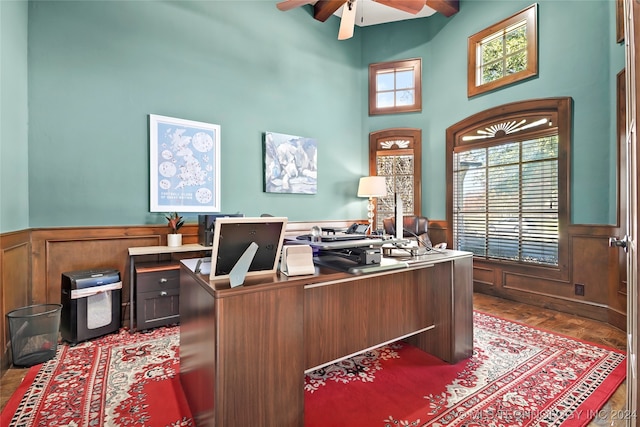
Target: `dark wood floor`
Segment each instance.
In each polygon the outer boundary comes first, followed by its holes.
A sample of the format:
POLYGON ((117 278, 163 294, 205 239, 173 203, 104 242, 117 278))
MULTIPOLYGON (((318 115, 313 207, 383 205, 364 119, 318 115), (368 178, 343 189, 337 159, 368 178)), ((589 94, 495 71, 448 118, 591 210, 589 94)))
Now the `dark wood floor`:
MULTIPOLYGON (((626 350, 626 341, 625 332, 607 324, 577 316, 570 315, 525 304, 518 303, 480 294, 474 294, 474 309, 544 329, 560 333, 590 342, 601 344, 622 350, 626 350)), ((27 369, 10 369, 0 380, 0 409, 4 407, 13 392, 19 385, 26 374, 27 369)), ((611 397, 601 412, 604 415, 620 413, 626 407, 626 380, 611 397)), ((588 427, 610 426, 621 427, 625 425, 623 420, 610 420, 608 415, 602 418, 596 418, 588 427)))

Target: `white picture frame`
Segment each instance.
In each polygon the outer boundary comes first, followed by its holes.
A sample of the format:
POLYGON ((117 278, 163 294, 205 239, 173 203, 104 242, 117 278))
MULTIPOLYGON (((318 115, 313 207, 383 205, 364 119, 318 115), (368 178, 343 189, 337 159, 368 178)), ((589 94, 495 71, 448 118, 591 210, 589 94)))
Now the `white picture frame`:
POLYGON ((220 125, 150 114, 149 119, 150 163, 150 212, 220 212, 220 125))

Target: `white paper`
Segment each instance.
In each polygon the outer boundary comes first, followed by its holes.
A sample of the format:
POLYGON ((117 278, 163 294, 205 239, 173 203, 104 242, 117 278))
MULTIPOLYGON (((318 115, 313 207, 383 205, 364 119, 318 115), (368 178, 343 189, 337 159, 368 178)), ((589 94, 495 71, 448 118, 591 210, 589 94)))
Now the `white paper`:
POLYGON ((202 258, 184 259, 180 261, 193 272, 196 272, 196 268, 199 268, 199 274, 210 274, 211 270, 211 257, 202 258))
POLYGON ((109 325, 112 321, 112 291, 106 291, 87 297, 87 329, 95 329, 109 325))

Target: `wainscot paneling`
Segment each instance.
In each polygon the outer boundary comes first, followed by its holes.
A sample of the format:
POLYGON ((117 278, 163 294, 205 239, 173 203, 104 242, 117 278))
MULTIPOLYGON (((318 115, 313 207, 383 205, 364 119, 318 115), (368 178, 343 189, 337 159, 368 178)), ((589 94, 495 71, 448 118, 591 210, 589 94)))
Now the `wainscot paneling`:
MULTIPOLYGON (((2 311, 2 321, 0 321, 0 336, 2 340, 0 367, 0 376, 8 368, 10 360, 9 353, 10 336, 5 314, 13 309, 33 304, 48 303, 61 303, 61 279, 64 272, 104 268, 113 268, 119 271, 123 280, 122 297, 122 326, 128 325, 129 315, 129 266, 128 248, 132 247, 166 245, 166 235, 169 230, 166 225, 142 225, 135 226, 69 227, 24 230, 2 234, 0 238, 0 307, 2 311)), ((312 226, 345 228, 354 222, 364 222, 360 220, 341 220, 337 221, 293 222, 288 224, 287 231, 289 235, 308 233, 312 226)), ((181 228, 184 244, 198 243, 198 224, 187 224, 181 228)), ((180 254, 138 257, 137 262, 163 261, 198 256, 199 254, 186 253, 180 254)))
MULTIPOLYGON (((128 247, 166 245, 166 235, 168 230, 167 226, 135 226, 131 227, 96 227, 33 229, 31 233, 32 256, 32 297, 34 302, 61 302, 61 279, 64 272, 93 269, 112 268, 119 271, 123 280, 122 297, 122 308, 123 326, 129 317, 129 266, 128 247)), ((181 230, 184 244, 197 243, 197 225, 185 225, 181 230)), ((165 260, 167 255, 149 257, 143 261, 165 260)))
MULTIPOLYGON (((3 342, 0 364, 0 375, 8 366, 9 333, 5 314, 12 309, 36 303, 60 302, 62 272, 100 268, 114 268, 120 271, 123 279, 122 312, 123 325, 127 325, 129 317, 129 247, 165 245, 168 228, 163 225, 142 225, 144 226, 75 227, 36 229, 7 233, 0 236, 0 305, 2 312, 0 332, 3 342)), ((474 291, 571 313, 607 322, 621 329, 626 329, 626 296, 619 258, 619 248, 608 248, 608 237, 619 231, 614 226, 571 225, 569 232, 570 260, 565 268, 534 268, 520 264, 496 262, 474 259, 474 291), (575 283, 584 284, 585 296, 575 295, 575 283)), ((290 235, 305 233, 315 224, 321 227, 345 227, 362 220, 290 222, 286 233, 290 235)), ((430 239, 435 243, 446 241, 448 227, 446 221, 435 220, 429 223, 430 239)), ((181 229, 184 244, 198 243, 197 224, 187 224, 181 229)), ((167 255, 143 258, 138 261, 167 261, 167 255)), ((172 256, 176 259, 195 255, 182 254, 172 256)))
POLYGON ((9 350, 10 333, 6 319, 6 314, 16 308, 27 306, 31 303, 30 272, 31 251, 29 238, 30 234, 28 230, 4 234, 0 238, 0 313, 2 320, 0 324, 0 337, 2 337, 2 345, 0 349, 0 375, 8 368, 10 363, 9 350))
POLYGON ((565 281, 549 279, 542 279, 536 276, 509 272, 503 269, 502 274, 503 276, 501 281, 503 288, 516 291, 528 291, 535 288, 535 293, 542 295, 552 295, 565 298, 570 296, 569 284, 565 281))
POLYGON ((584 285, 584 296, 578 296, 579 299, 605 305, 608 303, 608 295, 609 291, 608 282, 608 268, 611 262, 616 260, 610 259, 610 254, 614 254, 619 250, 615 248, 608 247, 608 236, 604 237, 599 237, 580 235, 571 235, 572 271, 572 285, 570 291, 575 296, 573 285, 578 284, 584 285))
POLYGON ((482 266, 477 263, 474 263, 473 272, 473 279, 475 284, 483 286, 494 286, 496 282, 495 277, 496 271, 492 268, 482 266))
MULTIPOLYGON (((122 302, 122 317, 124 326, 129 317, 129 267, 128 248, 139 246, 166 245, 166 235, 169 227, 161 225, 149 226, 75 227, 24 230, 19 232, 8 233, 0 235, 0 261, 2 282, 0 284, 0 305, 2 309, 2 322, 0 322, 0 335, 3 339, 2 351, 0 363, 0 375, 9 367, 10 334, 5 314, 16 308, 34 304, 49 303, 61 303, 61 281, 62 273, 70 271, 101 268, 113 268, 119 270, 123 279, 122 302)), ((181 229, 184 243, 197 243, 197 224, 187 224, 181 229)), ((141 261, 164 260, 159 255, 141 261)))
POLYGON ((474 258, 474 291, 578 315, 606 322, 624 330, 626 326, 626 293, 621 291, 619 253, 620 249, 608 247, 608 239, 617 230, 614 226, 592 225, 572 225, 569 229, 569 255, 568 268, 564 269, 527 267, 523 264, 493 261, 474 258), (575 285, 581 285, 585 295, 579 295, 575 285))

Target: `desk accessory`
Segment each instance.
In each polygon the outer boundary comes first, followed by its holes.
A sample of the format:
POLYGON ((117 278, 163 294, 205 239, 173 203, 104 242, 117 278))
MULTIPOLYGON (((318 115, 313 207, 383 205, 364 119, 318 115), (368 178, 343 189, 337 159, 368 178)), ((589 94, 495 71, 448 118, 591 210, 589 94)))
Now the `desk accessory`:
POLYGON ((366 265, 381 264, 381 249, 378 247, 356 247, 354 248, 348 248, 329 250, 320 250, 319 256, 331 255, 340 257, 351 260, 358 265, 366 265))
POLYGON ((288 276, 306 275, 315 273, 315 267, 313 261, 313 251, 311 246, 307 245, 290 245, 283 247, 282 254, 281 272, 288 276))
POLYGON ((287 221, 286 217, 225 217, 216 219, 214 229, 213 245, 212 247, 210 280, 229 279, 233 269, 253 242, 257 247, 253 254, 253 260, 249 262, 246 276, 275 274, 281 257, 281 250, 287 221))
POLYGON ((249 246, 238 260, 234 266, 231 270, 229 274, 230 285, 232 288, 243 284, 252 262, 254 258, 259 247, 255 242, 251 242, 249 246))

